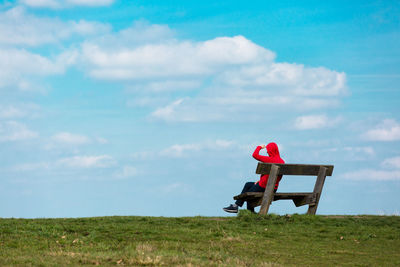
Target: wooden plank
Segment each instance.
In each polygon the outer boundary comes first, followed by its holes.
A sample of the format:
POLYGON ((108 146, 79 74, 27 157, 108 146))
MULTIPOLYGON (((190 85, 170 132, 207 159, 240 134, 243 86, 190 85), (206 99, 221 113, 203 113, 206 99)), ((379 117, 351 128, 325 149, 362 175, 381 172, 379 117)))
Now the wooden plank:
POLYGON ((278 175, 307 175, 314 176, 318 175, 321 166, 327 167, 326 176, 330 176, 332 175, 334 166, 332 165, 318 165, 296 164, 276 164, 259 162, 257 166, 256 173, 259 174, 269 174, 271 169, 271 165, 276 165, 280 167, 278 175))
POLYGON ((279 169, 280 167, 276 165, 272 165, 270 169, 271 169, 268 180, 266 188, 264 192, 263 198, 261 203, 261 207, 259 213, 263 215, 263 214, 267 214, 270 205, 273 199, 274 195, 274 189, 278 175, 279 169))
MULTIPOLYGON (((304 205, 310 204, 314 204, 316 199, 316 195, 312 192, 299 192, 295 193, 275 193, 274 196, 273 201, 282 200, 292 200, 296 206, 297 207, 304 205)), ((263 198, 264 192, 247 192, 242 194, 241 194, 234 197, 235 200, 242 199, 251 203, 252 206, 255 207, 260 206, 263 198)))
POLYGON ((323 166, 321 166, 315 185, 313 193, 316 195, 314 204, 310 204, 308 209, 307 214, 316 214, 316 212, 321 194, 322 193, 322 189, 325 181, 327 169, 323 166))
POLYGON ((265 192, 245 192, 245 193, 235 196, 234 195, 234 200, 245 199, 243 200, 257 198, 262 198, 262 197, 264 193, 265 192))
POLYGON ((261 205, 261 200, 263 199, 259 198, 258 199, 254 199, 247 202, 247 207, 249 208, 253 208, 253 209, 258 206, 261 205))
MULTIPOLYGON (((275 193, 274 196, 274 202, 275 200, 286 199, 292 199, 300 197, 312 196, 315 194, 312 192, 297 192, 289 193, 283 192, 281 193, 275 193)), ((234 196, 234 200, 242 199, 247 200, 245 199, 262 198, 264 194, 264 192, 247 192, 236 196, 234 196)))
POLYGON ((308 196, 294 198, 292 199, 294 203, 296 206, 297 207, 305 205, 314 205, 316 200, 316 195, 314 194, 310 194, 312 195, 306 195, 308 196))
POLYGON ((302 192, 300 193, 275 193, 274 200, 285 199, 292 199, 296 198, 312 196, 314 194, 311 192, 302 192))
POLYGON ((248 202, 252 207, 256 207, 261 205, 261 203, 264 192, 247 192, 236 196, 234 196, 234 200, 237 200, 242 199, 248 202))

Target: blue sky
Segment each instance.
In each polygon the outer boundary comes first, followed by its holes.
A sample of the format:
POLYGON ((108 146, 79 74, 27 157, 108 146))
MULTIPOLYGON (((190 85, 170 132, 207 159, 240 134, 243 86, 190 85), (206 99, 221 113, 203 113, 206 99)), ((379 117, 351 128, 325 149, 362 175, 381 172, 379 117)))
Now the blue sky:
MULTIPOLYGON (((0 217, 75 217, 119 215, 178 216, 228 216, 222 210, 240 190, 245 182, 258 180, 255 170, 257 163, 251 156, 255 146, 273 141, 278 144, 286 163, 335 164, 333 176, 327 179, 318 210, 319 214, 400 214, 400 115, 400 5, 398 1, 252 1, 248 3, 241 1, 184 1, 54 0, 1 1, 0 15, 0 217)), ((313 177, 285 177, 281 183, 279 191, 313 191, 313 177)), ((270 211, 279 214, 306 212, 307 207, 297 208, 289 201, 273 202, 270 211)))

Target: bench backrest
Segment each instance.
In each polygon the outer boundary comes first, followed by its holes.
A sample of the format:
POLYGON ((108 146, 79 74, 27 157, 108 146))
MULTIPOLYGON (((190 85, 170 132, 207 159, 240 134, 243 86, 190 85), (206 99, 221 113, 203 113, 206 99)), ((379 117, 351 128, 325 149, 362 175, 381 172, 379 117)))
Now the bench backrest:
POLYGON ((332 165, 320 165, 298 164, 285 164, 265 163, 259 162, 257 166, 256 173, 257 174, 270 174, 271 167, 272 165, 276 165, 280 167, 279 170, 278 175, 302 175, 317 176, 319 173, 320 167, 322 166, 326 168, 326 176, 331 176, 333 171, 334 166, 332 165))

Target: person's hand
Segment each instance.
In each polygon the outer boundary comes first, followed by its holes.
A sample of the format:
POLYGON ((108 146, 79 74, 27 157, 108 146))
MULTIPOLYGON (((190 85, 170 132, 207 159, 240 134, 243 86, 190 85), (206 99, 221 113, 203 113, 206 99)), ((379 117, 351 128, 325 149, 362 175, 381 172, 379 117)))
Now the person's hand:
POLYGON ((263 150, 266 146, 264 145, 260 145, 263 150))

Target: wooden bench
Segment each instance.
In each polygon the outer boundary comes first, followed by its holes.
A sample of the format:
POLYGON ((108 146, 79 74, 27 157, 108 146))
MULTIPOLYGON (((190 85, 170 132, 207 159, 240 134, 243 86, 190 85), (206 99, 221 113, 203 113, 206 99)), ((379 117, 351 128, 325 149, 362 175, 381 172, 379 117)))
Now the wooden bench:
POLYGON ((257 174, 269 174, 269 178, 267 184, 265 192, 249 192, 234 196, 235 201, 241 199, 247 201, 250 206, 254 207, 262 205, 258 214, 267 214, 271 203, 273 201, 285 199, 291 199, 297 207, 304 205, 310 205, 306 214, 315 214, 317 209, 322 190, 326 176, 331 176, 333 171, 334 165, 316 165, 294 164, 281 164, 265 163, 259 162, 256 171, 257 174), (313 192, 297 193, 275 193, 274 188, 278 175, 296 175, 317 176, 317 177, 313 192))

